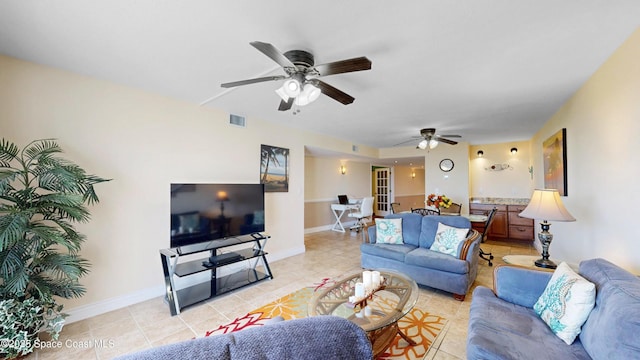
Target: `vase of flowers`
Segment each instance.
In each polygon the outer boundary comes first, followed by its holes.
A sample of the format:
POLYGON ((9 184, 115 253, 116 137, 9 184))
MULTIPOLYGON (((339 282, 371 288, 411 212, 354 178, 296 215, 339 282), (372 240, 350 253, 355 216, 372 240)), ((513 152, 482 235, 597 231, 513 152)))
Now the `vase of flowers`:
POLYGON ((442 195, 430 194, 427 198, 426 202, 427 206, 431 206, 437 208, 448 208, 452 205, 452 200, 446 196, 442 195))

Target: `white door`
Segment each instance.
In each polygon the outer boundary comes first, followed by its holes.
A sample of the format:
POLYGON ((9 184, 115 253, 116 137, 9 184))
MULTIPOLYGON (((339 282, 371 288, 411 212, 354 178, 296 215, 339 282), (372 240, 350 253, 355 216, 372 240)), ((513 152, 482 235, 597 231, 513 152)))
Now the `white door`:
POLYGON ((390 168, 376 168, 374 173, 375 181, 375 192, 374 196, 375 200, 374 208, 374 212, 376 216, 384 216, 390 213, 390 205, 392 201, 391 196, 391 183, 390 168))

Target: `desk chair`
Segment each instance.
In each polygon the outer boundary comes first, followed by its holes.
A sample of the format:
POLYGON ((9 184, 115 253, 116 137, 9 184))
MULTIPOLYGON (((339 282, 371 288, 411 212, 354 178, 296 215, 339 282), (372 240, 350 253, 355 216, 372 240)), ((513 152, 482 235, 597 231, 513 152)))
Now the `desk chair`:
POLYGON ((417 209, 412 208, 411 211, 413 213, 417 213, 423 216, 434 215, 440 215, 440 210, 437 208, 415 208, 417 209))
MULTIPOLYGON (((486 241, 487 237, 488 231, 492 223, 494 216, 494 215, 497 210, 498 209, 494 207, 489 213, 486 221, 485 224, 483 232, 481 236, 481 243, 486 241)), ((480 246, 479 252, 479 256, 483 259, 487 261, 489 266, 493 265, 491 260, 493 260, 494 256, 489 252, 484 252, 482 248, 480 246)))
POLYGON ((347 215, 350 217, 357 218, 356 224, 349 229, 354 230, 358 232, 364 228, 367 223, 366 219, 372 217, 373 213, 373 203, 374 197, 364 197, 361 203, 360 210, 356 212, 352 212, 347 215))

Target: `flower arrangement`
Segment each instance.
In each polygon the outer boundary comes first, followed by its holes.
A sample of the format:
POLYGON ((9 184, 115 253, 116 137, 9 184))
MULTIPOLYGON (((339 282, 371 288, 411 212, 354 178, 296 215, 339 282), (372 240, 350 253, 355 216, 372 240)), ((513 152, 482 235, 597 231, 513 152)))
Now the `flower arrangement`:
POLYGON ((442 195, 430 194, 427 198, 427 206, 432 206, 438 208, 448 208, 452 205, 452 200, 444 195, 442 195))

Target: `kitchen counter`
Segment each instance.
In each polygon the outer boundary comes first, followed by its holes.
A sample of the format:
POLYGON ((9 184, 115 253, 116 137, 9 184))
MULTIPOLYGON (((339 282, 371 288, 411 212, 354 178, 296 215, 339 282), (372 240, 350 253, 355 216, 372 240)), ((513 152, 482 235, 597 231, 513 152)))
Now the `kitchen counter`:
POLYGON ((485 204, 508 205, 528 205, 530 198, 510 198, 488 197, 473 197, 469 199, 469 204, 485 204))

